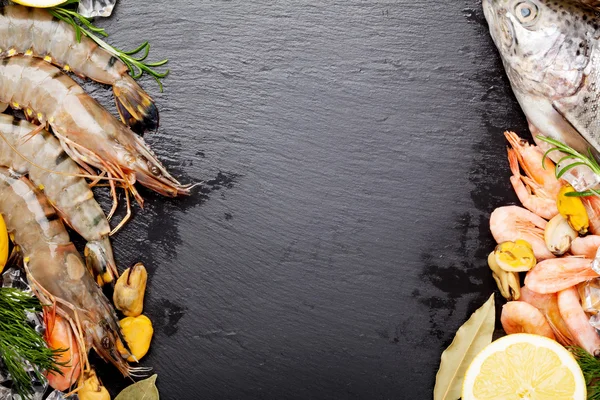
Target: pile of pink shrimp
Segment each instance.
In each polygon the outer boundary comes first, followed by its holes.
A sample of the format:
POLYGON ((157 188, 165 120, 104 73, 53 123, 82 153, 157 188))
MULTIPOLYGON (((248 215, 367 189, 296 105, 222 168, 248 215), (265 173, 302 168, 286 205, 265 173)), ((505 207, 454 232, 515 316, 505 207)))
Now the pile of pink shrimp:
POLYGON ((576 238, 571 244, 570 253, 559 259, 549 250, 544 239, 544 232, 547 222, 559 213, 557 205, 558 192, 566 183, 556 178, 554 164, 548 159, 544 159, 542 150, 538 146, 530 144, 512 132, 506 132, 505 136, 509 142, 508 157, 511 173, 510 182, 523 207, 513 206, 498 207, 490 216, 490 230, 497 243, 522 239, 530 243, 538 263, 526 274, 520 296, 502 307, 501 322, 506 334, 529 333, 545 336, 555 340, 565 346, 578 345, 594 356, 600 356, 600 336, 590 322, 590 318, 583 308, 578 287, 589 281, 600 277, 591 267, 600 243, 600 197, 583 198, 590 222, 590 235, 576 238))

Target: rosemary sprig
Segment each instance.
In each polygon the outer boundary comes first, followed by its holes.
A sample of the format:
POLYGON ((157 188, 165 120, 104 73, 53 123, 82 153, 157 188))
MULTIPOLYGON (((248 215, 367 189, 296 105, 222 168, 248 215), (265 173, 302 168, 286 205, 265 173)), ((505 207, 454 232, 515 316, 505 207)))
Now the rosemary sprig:
POLYGON ((569 347, 569 349, 576 359, 583 373, 586 382, 587 388, 588 400, 600 400, 600 360, 591 355, 585 350, 579 347, 569 347))
POLYGON ((41 305, 36 298, 24 291, 13 288, 0 288, 0 356, 13 381, 13 386, 17 393, 26 399, 30 399, 33 394, 30 376, 26 369, 26 362, 33 366, 33 372, 39 380, 44 380, 43 371, 59 371, 56 358, 60 351, 49 349, 41 335, 27 322, 27 312, 41 312, 41 305))
MULTIPOLYGON (((596 175, 600 175, 600 165, 596 160, 590 147, 588 151, 587 155, 583 155, 574 149, 556 140, 542 135, 538 135, 537 138, 554 146, 544 153, 542 164, 545 169, 545 162, 549 154, 555 151, 559 151, 567 154, 556 163, 557 166, 564 161, 573 159, 574 160, 579 160, 568 165, 560 169, 561 170, 556 169, 556 178, 560 179, 565 173, 574 168, 581 165, 586 166, 596 175)), ((600 196, 600 190, 594 189, 590 189, 582 192, 572 192, 567 194, 568 197, 586 197, 595 195, 600 196)))
POLYGON ((80 41, 82 36, 87 36, 95 42, 101 47, 125 63, 129 69, 130 75, 135 79, 140 78, 145 72, 154 78, 158 84, 162 93, 163 87, 161 80, 169 74, 169 70, 162 72, 158 72, 155 68, 165 65, 169 61, 166 59, 156 62, 146 62, 150 49, 150 43, 146 41, 132 51, 124 51, 117 49, 104 41, 98 36, 107 37, 108 35, 104 29, 96 27, 90 20, 84 17, 76 11, 69 8, 70 5, 79 3, 79 0, 69 0, 57 7, 50 8, 49 12, 55 17, 66 23, 70 24, 75 29, 77 41, 80 41))

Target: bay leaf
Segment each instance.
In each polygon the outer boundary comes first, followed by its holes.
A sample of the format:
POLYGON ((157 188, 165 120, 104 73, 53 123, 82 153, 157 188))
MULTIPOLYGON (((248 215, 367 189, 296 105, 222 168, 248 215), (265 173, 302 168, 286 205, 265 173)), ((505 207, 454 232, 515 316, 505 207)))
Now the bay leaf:
POLYGON ((458 400, 461 396, 462 385, 466 371, 472 361, 479 352, 486 346, 491 343, 495 324, 495 315, 494 294, 477 310, 473 313, 466 323, 459 328, 452 342, 446 350, 442 353, 440 365, 436 378, 434 390, 434 400, 458 400))
POLYGON ((144 380, 139 381, 129 386, 119 393, 115 399, 116 400, 159 400, 159 393, 155 384, 157 378, 157 374, 155 374, 150 377, 144 380))

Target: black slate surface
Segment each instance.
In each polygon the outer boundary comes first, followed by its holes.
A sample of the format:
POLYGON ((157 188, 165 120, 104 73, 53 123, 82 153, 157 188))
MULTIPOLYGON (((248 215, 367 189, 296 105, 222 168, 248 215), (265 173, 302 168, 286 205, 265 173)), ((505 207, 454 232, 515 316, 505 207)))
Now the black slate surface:
MULTIPOLYGON (((152 55, 169 57, 172 72, 161 95, 150 78, 142 82, 159 104, 162 127, 146 137, 160 157, 184 181, 207 180, 205 188, 189 198, 170 200, 145 192, 148 205, 113 239, 117 258, 123 268, 141 259, 151 272, 145 310, 157 328, 152 348, 143 364, 155 367, 162 399, 430 399, 440 355, 466 317, 484 302, 495 287, 484 258, 494 245, 488 230, 488 214, 497 206, 513 202, 502 130, 511 128, 527 135, 524 119, 514 101, 477 0, 438 2, 421 0, 381 1, 161 1, 121 0, 113 18, 99 23, 111 33, 110 42, 129 49, 144 39, 151 39, 152 55)), ((109 367, 101 367, 102 378, 113 392, 128 384, 109 367)), ((113 109, 110 90, 88 83, 85 87, 113 109)))

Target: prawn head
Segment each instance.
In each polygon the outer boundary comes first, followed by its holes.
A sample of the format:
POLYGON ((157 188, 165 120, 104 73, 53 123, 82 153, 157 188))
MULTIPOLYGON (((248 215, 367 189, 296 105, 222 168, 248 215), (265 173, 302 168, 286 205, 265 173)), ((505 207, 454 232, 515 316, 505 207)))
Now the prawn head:
POLYGON ((49 348, 58 351, 56 361, 60 372, 50 371, 47 375, 48 382, 51 387, 60 391, 65 391, 77 382, 81 373, 81 358, 78 344, 71 326, 67 320, 55 314, 55 308, 51 306, 52 312, 47 311, 49 307, 44 308, 44 319, 47 328, 44 337, 49 348))

